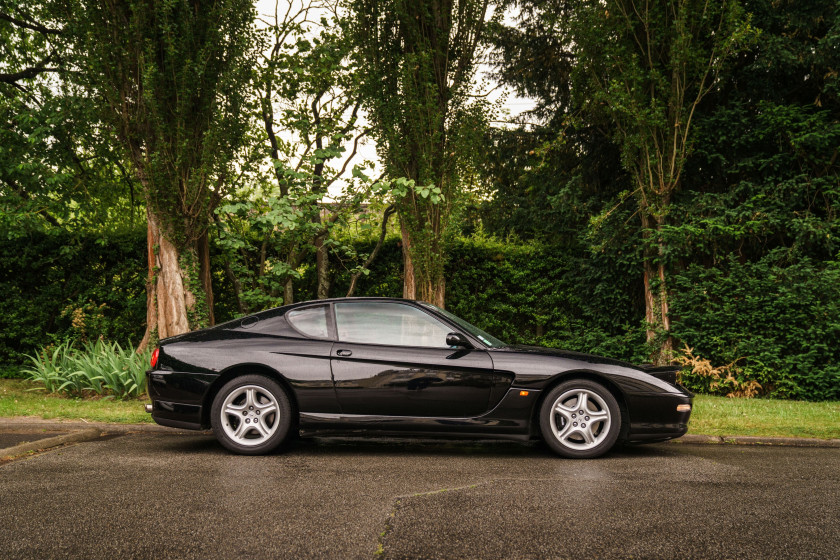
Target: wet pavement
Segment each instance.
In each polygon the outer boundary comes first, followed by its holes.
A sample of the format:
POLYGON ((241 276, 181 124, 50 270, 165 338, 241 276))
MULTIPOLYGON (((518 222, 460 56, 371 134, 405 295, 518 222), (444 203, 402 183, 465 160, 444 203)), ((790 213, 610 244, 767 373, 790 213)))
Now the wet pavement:
POLYGON ((70 433, 69 431, 44 431, 30 432, 6 432, 0 433, 0 450, 13 447, 21 443, 32 442, 60 435, 64 435, 70 433))
POLYGON ((467 558, 838 558, 840 543, 840 449, 720 445, 657 444, 618 451, 598 460, 574 461, 556 458, 541 446, 491 442, 324 440, 296 442, 284 452, 263 458, 228 455, 210 435, 139 433, 116 436, 57 449, 0 465, 0 558, 467 558))

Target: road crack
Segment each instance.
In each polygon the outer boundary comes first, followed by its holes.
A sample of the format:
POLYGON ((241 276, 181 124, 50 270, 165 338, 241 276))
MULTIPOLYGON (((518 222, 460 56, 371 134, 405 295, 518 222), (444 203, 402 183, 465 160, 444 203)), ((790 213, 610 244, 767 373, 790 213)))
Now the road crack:
POLYGON ((403 501, 408 499, 435 495, 449 492, 453 492, 474 489, 478 487, 496 481, 486 481, 464 486, 443 488, 424 492, 418 492, 407 495, 399 496, 395 499, 392 507, 385 519, 383 531, 379 535, 376 548, 374 554, 374 558, 382 558, 385 553, 385 542, 388 536, 392 533, 396 516, 403 505, 403 501))

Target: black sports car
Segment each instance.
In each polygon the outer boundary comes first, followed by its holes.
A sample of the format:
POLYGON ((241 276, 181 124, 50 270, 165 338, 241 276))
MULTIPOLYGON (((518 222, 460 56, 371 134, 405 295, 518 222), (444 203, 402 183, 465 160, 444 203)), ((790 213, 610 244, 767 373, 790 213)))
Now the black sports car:
POLYGON ((447 435, 525 440, 541 436, 554 451, 566 457, 589 458, 606 454, 618 440, 633 443, 664 441, 686 433, 693 395, 676 383, 676 368, 637 366, 607 358, 546 348, 509 345, 448 312, 427 303, 389 298, 344 298, 300 303, 268 310, 212 327, 161 340, 147 375, 151 405, 145 405, 157 424, 192 429, 212 428, 219 442, 231 452, 262 455, 278 447, 294 430, 303 435, 350 433, 447 435))

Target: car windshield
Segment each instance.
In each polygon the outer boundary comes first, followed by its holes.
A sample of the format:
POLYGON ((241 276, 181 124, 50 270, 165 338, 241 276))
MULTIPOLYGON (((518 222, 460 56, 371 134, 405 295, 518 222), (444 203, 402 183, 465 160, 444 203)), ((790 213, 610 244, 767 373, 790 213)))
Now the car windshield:
POLYGON ((507 343, 495 337, 451 313, 434 305, 424 302, 418 302, 424 306, 437 312, 444 316, 462 329, 478 339, 491 348, 496 348, 508 346, 507 343))

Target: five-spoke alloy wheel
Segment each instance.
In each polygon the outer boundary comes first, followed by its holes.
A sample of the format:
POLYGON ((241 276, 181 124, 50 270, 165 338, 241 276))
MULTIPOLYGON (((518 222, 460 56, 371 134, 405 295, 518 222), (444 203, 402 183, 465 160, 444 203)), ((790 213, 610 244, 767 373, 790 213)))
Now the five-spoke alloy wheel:
POLYGON ((546 443, 557 453, 563 456, 573 458, 593 458, 602 455, 611 449, 617 440, 621 425, 621 415, 616 399, 604 386, 592 381, 581 379, 575 379, 560 384, 548 393, 543 402, 540 413, 540 427, 546 443))
POLYGON ((259 375, 245 375, 234 379, 223 386, 214 399, 211 411, 211 424, 215 435, 219 442, 229 450, 239 454, 256 455, 268 453, 281 444, 288 434, 291 424, 291 408, 288 396, 282 387, 272 379, 259 375))

